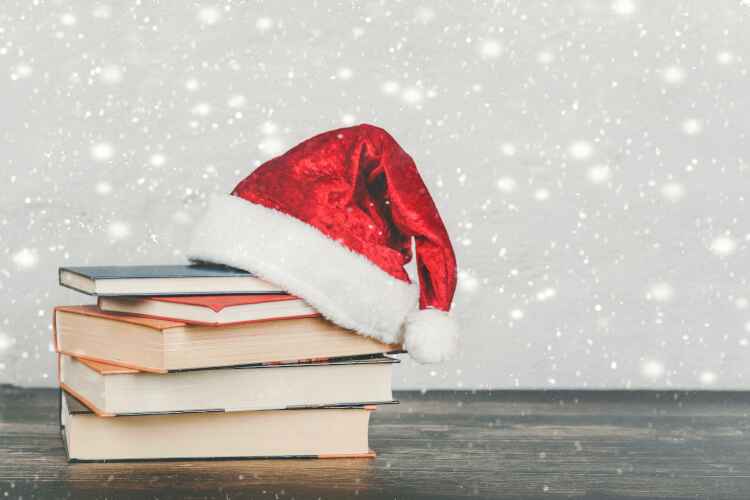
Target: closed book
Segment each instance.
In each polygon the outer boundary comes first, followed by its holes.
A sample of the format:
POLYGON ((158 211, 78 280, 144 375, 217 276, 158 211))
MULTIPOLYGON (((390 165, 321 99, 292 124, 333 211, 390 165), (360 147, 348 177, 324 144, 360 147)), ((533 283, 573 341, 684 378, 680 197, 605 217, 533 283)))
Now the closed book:
POLYGON ((69 355, 157 373, 179 370, 262 363, 293 361, 401 352, 401 346, 383 343, 342 328, 322 318, 304 318, 213 326, 189 325, 183 322, 142 317, 101 311, 94 306, 55 307, 53 322, 55 337, 54 344, 58 352, 69 355))
POLYGON ((269 293, 286 293, 277 286, 267 282, 245 271, 224 266, 203 264, 191 265, 148 265, 126 266, 93 266, 63 267, 59 269, 59 281, 60 285, 91 295, 106 296, 198 295, 269 293))
POLYGON ((176 459, 317 457, 322 458, 345 457, 374 457, 368 446, 368 426, 370 413, 375 407, 358 407, 232 412, 206 412, 159 414, 100 418, 69 394, 61 391, 61 429, 69 461, 84 461, 176 459))
POLYGON ((171 319, 193 324, 215 325, 289 318, 312 317, 320 315, 317 311, 296 296, 284 294, 245 294, 243 295, 200 295, 141 297, 98 297, 98 308, 104 311, 117 312, 164 319, 171 319))
POLYGON ((252 365, 227 368, 193 370, 161 374, 155 374, 93 361, 60 355, 60 382, 62 387, 77 398, 99 416, 177 412, 212 411, 237 411, 393 403, 391 387, 391 366, 399 360, 383 356, 341 359, 318 362, 252 365))

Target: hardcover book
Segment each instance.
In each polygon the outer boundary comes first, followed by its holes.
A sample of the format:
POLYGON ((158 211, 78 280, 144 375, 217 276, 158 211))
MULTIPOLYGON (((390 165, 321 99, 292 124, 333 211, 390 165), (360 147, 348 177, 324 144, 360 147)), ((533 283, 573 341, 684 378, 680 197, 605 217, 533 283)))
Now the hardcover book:
POLYGON ((320 316, 318 312, 302 300, 292 295, 280 294, 254 294, 250 295, 219 295, 155 297, 98 297, 98 309, 164 319, 171 319, 193 324, 215 325, 289 318, 311 317, 320 316))
POLYGON ((391 366, 399 360, 383 356, 331 360, 327 362, 317 362, 243 366, 239 367, 183 371, 164 374, 154 374, 102 363, 60 355, 60 383, 62 388, 73 395, 99 416, 198 411, 236 411, 392 403, 391 366))
POLYGON ((368 446, 368 424, 370 414, 374 407, 347 407, 289 410, 178 413, 100 418, 65 391, 61 391, 61 431, 69 460, 78 461, 221 458, 284 458, 301 457, 322 458, 345 457, 374 457, 368 446))
POLYGON ((101 311, 94 306, 55 307, 53 322, 55 337, 54 344, 58 352, 77 357, 158 373, 179 370, 262 363, 291 361, 402 352, 401 345, 383 343, 342 328, 322 318, 301 318, 217 326, 189 325, 183 322, 142 317, 101 311))
POLYGON ((59 269, 59 284, 90 295, 109 296, 194 295, 203 295, 269 293, 286 293, 277 286, 264 281, 245 271, 224 266, 203 264, 191 265, 149 265, 127 266, 97 266, 63 267, 59 269))

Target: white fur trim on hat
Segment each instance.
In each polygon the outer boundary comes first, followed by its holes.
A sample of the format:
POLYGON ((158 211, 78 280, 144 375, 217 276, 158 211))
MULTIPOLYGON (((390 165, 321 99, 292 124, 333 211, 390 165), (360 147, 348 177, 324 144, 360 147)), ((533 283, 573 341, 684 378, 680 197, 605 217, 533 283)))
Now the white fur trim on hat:
POLYGON ((187 256, 192 260, 217 263, 249 271, 304 299, 326 317, 341 326, 388 343, 402 343, 402 326, 408 313, 415 308, 419 292, 417 286, 393 277, 366 258, 328 237, 314 227, 282 212, 230 195, 219 195, 211 198, 207 211, 195 227, 187 256))
POLYGON ((404 335, 404 344, 411 357, 421 363, 436 363, 449 359, 456 350, 459 329, 457 323, 447 312, 436 309, 414 310, 407 316, 404 335))

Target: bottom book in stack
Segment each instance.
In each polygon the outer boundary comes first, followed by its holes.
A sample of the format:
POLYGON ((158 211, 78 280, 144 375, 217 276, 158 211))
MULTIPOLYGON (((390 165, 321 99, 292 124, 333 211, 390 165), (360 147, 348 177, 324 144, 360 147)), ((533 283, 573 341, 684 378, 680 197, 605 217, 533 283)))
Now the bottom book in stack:
POLYGON ((368 445, 368 421, 375 404, 392 403, 391 368, 396 359, 381 355, 303 363, 265 364, 153 374, 60 354, 61 428, 69 459, 73 461, 274 457, 374 457, 368 445))

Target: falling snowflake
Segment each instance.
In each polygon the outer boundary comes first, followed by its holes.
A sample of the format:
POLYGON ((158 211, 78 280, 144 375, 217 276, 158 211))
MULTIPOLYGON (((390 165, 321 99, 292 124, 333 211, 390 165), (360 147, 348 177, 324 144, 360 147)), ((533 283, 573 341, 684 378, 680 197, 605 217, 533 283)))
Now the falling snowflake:
POLYGON ((667 200, 671 202, 677 202, 682 199, 685 195, 685 188, 680 184, 675 182, 671 182, 663 185, 660 191, 662 196, 667 200))
POLYGON ((247 98, 242 95, 238 94, 232 96, 228 99, 227 104, 230 108, 241 108, 245 106, 247 102, 247 98))
POLYGON ((700 383, 704 385, 713 385, 716 381, 718 377, 714 372, 709 370, 705 370, 700 373, 699 376, 700 383))
POLYGON ((543 302, 551 299, 555 297, 557 292, 554 288, 549 287, 543 289, 536 294, 537 301, 543 302))
POLYGON ((273 136, 269 136, 264 139, 259 143, 258 148, 261 151, 268 157, 274 156, 282 152, 284 148, 284 143, 278 138, 273 136))
POLYGON ((497 188, 502 192, 506 193, 510 193, 516 190, 517 184, 513 178, 509 177, 503 177, 497 180, 497 188))
POLYGON ((702 121, 694 118, 684 120, 681 127, 683 132, 687 135, 697 135, 701 133, 703 129, 702 121))
POLYGON ((212 106, 204 101, 193 106, 191 110, 191 113, 198 116, 204 117, 210 114, 212 110, 212 106))
POLYGON ((492 59, 496 58, 500 56, 502 52, 502 45, 496 40, 489 39, 491 40, 485 40, 481 43, 479 47, 479 51, 482 57, 488 59, 492 59))
POLYGON ((415 105, 420 103, 423 101, 424 97, 422 90, 416 87, 409 87, 404 89, 401 95, 403 101, 408 104, 415 105))
POLYGON ((544 201, 548 200, 550 196, 550 192, 548 189, 544 188, 539 188, 534 191, 534 198, 538 201, 544 201))
POLYGON ((636 3, 632 0, 615 0, 611 5, 612 10, 617 14, 623 16, 628 16, 633 14, 636 10, 636 3))
POLYGON ((664 282, 660 282, 651 285, 648 290, 646 294, 647 301, 648 300, 659 302, 669 302, 673 299, 674 295, 674 290, 672 286, 668 283, 664 282))
POLYGON ((669 66, 662 71, 662 77, 665 82, 671 85, 678 85, 684 82, 686 75, 685 71, 682 67, 678 66, 669 66))
POLYGON ((541 64, 547 65, 554 61, 555 57, 553 53, 549 51, 542 51, 538 52, 536 57, 536 61, 541 64))
POLYGON ((112 185, 108 182, 104 181, 101 181, 96 184, 95 189, 96 193, 100 195, 107 195, 111 193, 113 188, 112 189, 112 185))
POLYGON ((33 73, 33 69, 30 64, 25 63, 17 64, 11 73, 11 80, 17 80, 29 78, 33 73))
POLYGON ((352 69, 344 67, 345 68, 341 68, 337 71, 337 75, 338 79, 345 80, 349 80, 353 77, 354 73, 352 69))
POLYGON ((611 175, 611 170, 609 166, 605 165, 594 165, 588 169, 587 176, 588 180, 594 184, 602 184, 606 182, 610 179, 611 175))
POLYGON ((273 27, 273 23, 274 24, 272 19, 268 17, 260 17, 256 22, 256 27, 259 31, 264 32, 269 30, 273 27))
POLYGON ((735 241, 731 237, 727 236, 719 236, 712 241, 710 246, 710 250, 716 255, 720 257, 725 257, 730 255, 734 253, 736 249, 737 245, 735 241))
POLYGON ((123 75, 122 70, 119 66, 112 64, 101 67, 99 70, 99 78, 101 82, 107 84, 112 85, 121 82, 123 75))
POLYGON ((516 148, 514 144, 510 143, 505 143, 501 145, 501 149, 502 153, 506 156, 514 156, 516 153, 516 148))
POLYGON ((12 259, 14 263, 18 268, 23 269, 31 269, 37 266, 38 260, 38 254, 36 249, 23 248, 12 255, 12 259))
POLYGON ((398 93, 400 89, 400 85, 394 81, 386 81, 381 85, 381 89, 384 94, 391 95, 398 93))
POLYGON ((724 65, 728 65, 734 62, 735 58, 734 54, 728 51, 721 51, 716 55, 716 59, 718 63, 724 65))
POLYGON ((569 152, 572 157, 578 160, 583 160, 587 159, 591 157, 593 153, 593 146, 589 142, 581 140, 572 142, 568 149, 569 152))
POLYGON ((92 145, 90 149, 90 154, 93 159, 100 162, 104 162, 112 159, 114 155, 115 151, 114 147, 109 143, 105 142, 102 142, 92 145))
POLYGON ((204 25, 213 25, 219 22, 221 18, 221 14, 220 10, 216 7, 212 6, 206 6, 199 9, 197 14, 197 18, 200 23, 204 25))
POLYGON ((166 158, 164 154, 160 153, 155 153, 151 155, 149 159, 149 163, 153 166, 158 167, 163 166, 166 162, 166 158))
POLYGON ((268 135, 272 135, 278 132, 278 126, 276 123, 269 121, 265 121, 267 122, 262 123, 260 127, 260 130, 263 134, 268 135))
POLYGON ((660 361, 652 360, 645 360, 641 365, 641 374, 645 377, 654 380, 661 378, 665 373, 665 369, 664 365, 660 361))
POLYGON ((15 343, 15 339, 6 333, 0 331, 0 356, 2 356, 4 352, 9 350, 15 343))
POLYGON ((458 286, 463 292, 472 293, 477 291, 479 287, 479 282, 477 278, 471 273, 462 269, 458 274, 458 286))
POLYGON ((525 315, 523 310, 519 309, 513 309, 509 312, 509 316, 514 320, 518 320, 523 319, 525 315))
POLYGON ((74 14, 73 14, 69 12, 65 13, 60 16, 60 22, 62 25, 70 27, 70 26, 74 26, 76 24, 77 20, 74 14))
POLYGON ((130 226, 126 223, 121 221, 113 221, 108 225, 107 229, 107 233, 109 237, 113 240, 122 240, 127 238, 130 236, 131 232, 130 226))
POLYGON ((185 81, 185 87, 188 91, 193 92, 197 90, 200 86, 200 84, 197 79, 193 78, 189 78, 189 79, 185 81))

